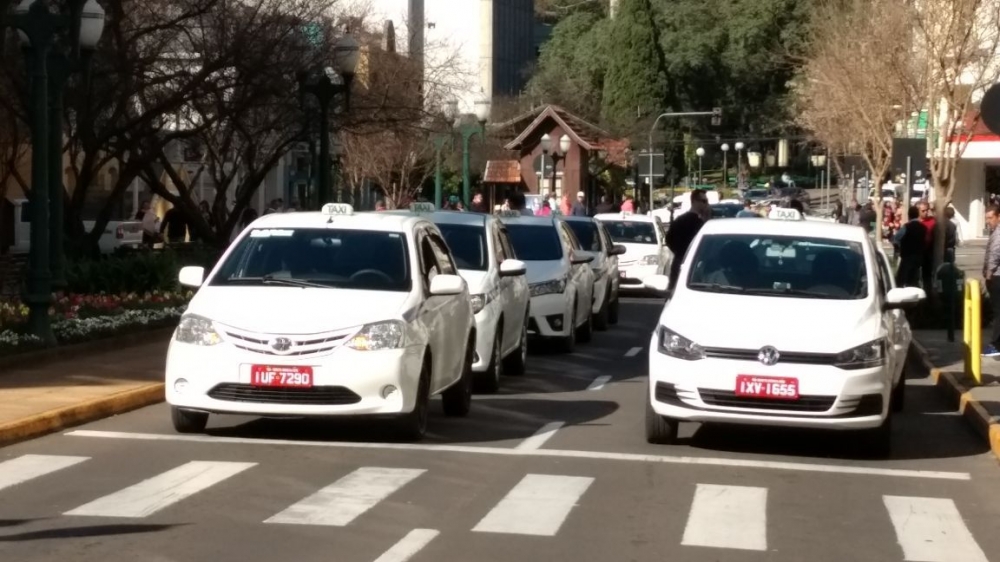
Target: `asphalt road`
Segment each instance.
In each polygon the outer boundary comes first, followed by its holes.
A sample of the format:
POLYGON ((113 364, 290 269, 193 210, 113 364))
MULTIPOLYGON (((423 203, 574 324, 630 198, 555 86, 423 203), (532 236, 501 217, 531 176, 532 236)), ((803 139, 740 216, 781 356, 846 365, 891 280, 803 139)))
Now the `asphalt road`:
POLYGON ((1000 471, 983 445, 922 379, 910 379, 907 408, 896 424, 895 458, 884 461, 858 461, 849 439, 840 434, 683 425, 681 443, 671 446, 646 445, 642 429, 646 345, 660 305, 651 299, 624 303, 621 324, 571 355, 533 354, 527 376, 507 379, 502 394, 476 399, 471 417, 459 421, 435 415, 427 442, 413 445, 386 442, 378 430, 356 424, 214 418, 208 436, 177 436, 170 427, 166 406, 159 405, 0 450, 0 561, 156 562, 265 561, 337 562, 712 561, 842 562, 847 561, 1000 561, 1000 471))

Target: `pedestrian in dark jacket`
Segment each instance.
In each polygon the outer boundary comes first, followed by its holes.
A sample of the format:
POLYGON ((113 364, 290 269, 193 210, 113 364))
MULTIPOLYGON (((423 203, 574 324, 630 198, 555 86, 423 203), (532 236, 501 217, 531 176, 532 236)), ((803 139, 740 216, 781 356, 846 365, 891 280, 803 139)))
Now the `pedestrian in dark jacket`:
POLYGON ((897 286, 919 286, 921 279, 920 273, 924 257, 927 251, 927 229, 920 219, 920 210, 912 205, 908 210, 908 222, 901 226, 893 241, 900 259, 897 271, 897 286))
POLYGON ((691 243, 698 233, 705 222, 712 215, 705 190, 695 189, 690 194, 691 209, 673 220, 670 224, 666 237, 666 245, 673 254, 670 271, 670 292, 676 285, 678 280, 680 267, 691 243))

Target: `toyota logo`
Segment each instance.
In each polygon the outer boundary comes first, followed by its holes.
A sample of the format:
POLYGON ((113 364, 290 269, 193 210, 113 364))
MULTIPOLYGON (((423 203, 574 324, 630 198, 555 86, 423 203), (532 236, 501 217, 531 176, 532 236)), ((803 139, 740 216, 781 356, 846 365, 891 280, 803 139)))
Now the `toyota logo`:
POLYGON ((277 352, 286 352, 290 349, 292 345, 292 341, 286 338, 277 338, 269 342, 270 347, 277 352))
POLYGON ((765 346, 759 350, 757 357, 762 364, 769 366, 775 365, 780 360, 780 354, 777 349, 771 346, 765 346))

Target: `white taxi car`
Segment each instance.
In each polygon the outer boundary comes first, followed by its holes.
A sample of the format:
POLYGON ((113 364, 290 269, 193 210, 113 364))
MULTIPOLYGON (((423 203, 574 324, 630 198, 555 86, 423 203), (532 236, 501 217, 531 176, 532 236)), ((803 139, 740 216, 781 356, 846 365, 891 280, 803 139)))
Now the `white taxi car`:
POLYGON ((593 254, 595 258, 591 265, 595 278, 593 316, 594 329, 605 330, 611 325, 618 323, 620 271, 617 257, 626 252, 625 246, 614 244, 604 224, 590 217, 578 216, 567 216, 563 218, 573 231, 582 248, 593 254))
MULTIPOLYGON (((650 342, 646 435, 650 443, 666 443, 676 439, 679 421, 711 422, 858 430, 861 446, 879 457, 890 451, 893 402, 902 381, 902 356, 895 352, 896 310, 916 304, 926 296, 920 288, 892 288, 875 248, 861 227, 804 220, 795 209, 774 209, 767 220, 713 220, 706 222, 692 243, 675 290, 664 307, 650 342)), ((670 280, 665 275, 646 280, 649 288, 665 293, 670 280)))
POLYGON ((586 342, 592 338, 592 312, 594 301, 594 274, 589 265, 595 259, 592 254, 584 250, 563 217, 554 215, 545 217, 522 215, 517 211, 502 211, 497 214, 506 226, 516 257, 525 263, 531 298, 529 324, 529 336, 555 340, 564 352, 572 352, 577 341, 586 342))
POLYGON ((166 358, 166 397, 177 432, 202 432, 210 414, 235 414, 286 417, 360 415, 391 417, 403 437, 419 440, 426 431, 430 396, 441 394, 445 414, 464 417, 470 410, 476 328, 466 281, 461 276, 439 229, 426 218, 375 213, 355 213, 348 204, 327 204, 322 211, 267 215, 255 221, 236 239, 207 277, 201 267, 186 267, 180 271, 180 283, 199 288, 173 336, 166 358))
POLYGON ((672 254, 666 245, 665 231, 661 219, 657 216, 639 215, 624 212, 597 214, 594 218, 602 222, 608 231, 614 243, 625 247, 625 252, 619 258, 620 291, 645 291, 644 280, 650 276, 663 274, 669 271, 672 254))
POLYGON ((491 215, 445 211, 435 211, 433 203, 414 203, 408 212, 422 214, 437 225, 455 260, 459 273, 468 284, 476 321, 477 344, 472 369, 477 374, 476 383, 480 390, 490 393, 498 391, 503 374, 524 375, 527 361, 528 321, 530 300, 525 263, 516 259, 504 224, 491 215))

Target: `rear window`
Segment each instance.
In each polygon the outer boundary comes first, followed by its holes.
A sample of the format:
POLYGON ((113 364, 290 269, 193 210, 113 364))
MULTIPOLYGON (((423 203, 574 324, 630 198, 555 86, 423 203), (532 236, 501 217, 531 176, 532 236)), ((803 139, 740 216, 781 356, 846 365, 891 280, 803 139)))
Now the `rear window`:
POLYGON ((657 244, 657 236, 654 223, 650 222, 630 221, 602 221, 614 242, 619 243, 642 244, 657 244))
POLYGON ((524 261, 551 261, 563 259, 563 251, 555 225, 529 225, 508 223, 506 226, 511 243, 518 259, 524 261))

